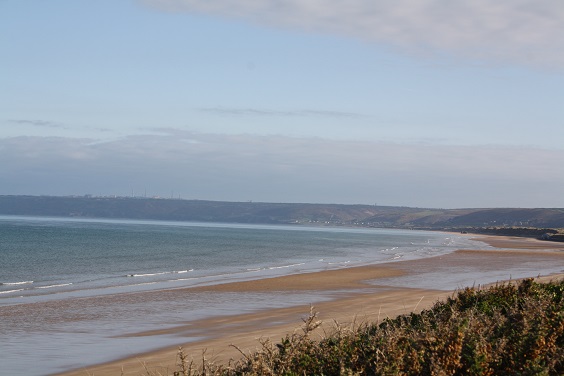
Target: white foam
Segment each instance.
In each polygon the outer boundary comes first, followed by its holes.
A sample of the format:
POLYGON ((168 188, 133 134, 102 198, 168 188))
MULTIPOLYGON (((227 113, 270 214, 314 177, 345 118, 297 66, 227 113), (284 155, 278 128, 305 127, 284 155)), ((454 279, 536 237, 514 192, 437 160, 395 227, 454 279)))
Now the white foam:
POLYGON ((327 264, 329 265, 345 265, 351 263, 351 261, 349 260, 342 262, 331 262, 327 264))
POLYGON ((10 282, 0 283, 0 285, 4 285, 9 286, 16 285, 31 284, 34 282, 32 281, 23 281, 19 282, 10 282))
POLYGON ((181 274, 190 272, 194 271, 194 269, 190 269, 188 270, 175 271, 159 272, 153 273, 135 274, 131 274, 125 275, 128 277, 144 277, 161 275, 172 274, 181 274))
POLYGON ((276 269, 288 268, 298 266, 304 265, 306 263, 299 263, 295 264, 291 264, 289 265, 277 266, 270 267, 267 269, 271 270, 276 269))
POLYGON ((22 291, 25 289, 18 289, 14 290, 10 290, 4 291, 0 291, 0 294, 5 294, 12 293, 20 291, 22 291))
POLYGON ((171 272, 157 272, 159 273, 155 273, 137 274, 133 274, 130 276, 137 277, 143 277, 152 276, 168 274, 171 272))
POLYGON ((43 286, 39 286, 36 288, 41 289, 45 289, 58 287, 62 287, 72 285, 72 283, 65 283, 63 284, 59 284, 43 286))
POLYGON ((181 278, 179 279, 168 281, 169 282, 184 281, 195 280, 199 278, 181 278))
POLYGON ((158 283, 156 282, 143 282, 145 283, 140 283, 136 284, 128 285, 128 287, 137 286, 150 285, 158 283))

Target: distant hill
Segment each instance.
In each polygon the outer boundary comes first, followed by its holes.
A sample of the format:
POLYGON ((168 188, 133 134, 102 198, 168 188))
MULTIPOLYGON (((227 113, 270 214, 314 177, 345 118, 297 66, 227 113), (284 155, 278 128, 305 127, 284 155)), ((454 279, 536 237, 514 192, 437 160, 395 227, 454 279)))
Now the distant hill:
POLYGON ((238 223, 291 224, 316 224, 320 225, 438 229, 505 228, 511 227, 528 228, 564 228, 564 209, 526 209, 512 208, 490 209, 429 209, 402 207, 360 205, 244 202, 229 202, 194 200, 112 197, 4 196, 0 196, 0 215, 15 215, 100 218, 146 219, 238 223))
POLYGON ((494 227, 547 228, 564 228, 564 209, 522 209, 514 208, 492 209, 427 209, 389 206, 325 204, 276 203, 250 202, 234 202, 118 197, 67 197, 45 196, 0 196, 0 214, 68 217, 149 219, 184 221, 223 222, 231 223, 314 224, 378 227, 422 228, 433 229, 458 229, 494 227))

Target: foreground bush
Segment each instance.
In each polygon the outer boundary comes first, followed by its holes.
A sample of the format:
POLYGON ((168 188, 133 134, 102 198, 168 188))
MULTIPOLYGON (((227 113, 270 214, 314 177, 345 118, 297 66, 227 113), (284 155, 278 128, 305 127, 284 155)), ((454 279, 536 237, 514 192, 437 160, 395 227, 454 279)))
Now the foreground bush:
POLYGON ((226 365, 203 364, 197 371, 181 351, 179 370, 173 375, 408 375, 564 375, 564 281, 541 284, 528 279, 516 284, 501 284, 483 290, 468 288, 420 313, 404 315, 375 324, 364 324, 357 328, 342 328, 337 325, 333 332, 316 339, 312 334, 319 325, 314 312, 305 320, 302 331, 288 335, 276 344, 263 340, 261 350, 251 354, 243 354, 242 360, 226 365))

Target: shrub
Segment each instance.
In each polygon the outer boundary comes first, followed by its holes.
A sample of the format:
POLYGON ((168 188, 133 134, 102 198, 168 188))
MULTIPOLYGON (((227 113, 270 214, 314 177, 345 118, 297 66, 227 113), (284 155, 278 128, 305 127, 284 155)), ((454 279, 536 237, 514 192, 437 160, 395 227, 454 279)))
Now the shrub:
MULTIPOLYGON (((354 328, 344 328, 337 323, 331 333, 323 333, 321 338, 311 335, 321 325, 313 308, 301 329, 285 336, 279 343, 274 344, 269 340, 262 341, 260 351, 243 355, 241 360, 225 365, 204 364, 196 371, 191 362, 189 367, 184 366, 173 375, 389 375, 564 375, 564 281, 542 284, 526 279, 517 284, 499 284, 485 289, 465 288, 449 298, 418 314, 403 315, 377 323, 367 323, 354 328)), ((186 364, 186 356, 181 352, 182 364, 186 364)))

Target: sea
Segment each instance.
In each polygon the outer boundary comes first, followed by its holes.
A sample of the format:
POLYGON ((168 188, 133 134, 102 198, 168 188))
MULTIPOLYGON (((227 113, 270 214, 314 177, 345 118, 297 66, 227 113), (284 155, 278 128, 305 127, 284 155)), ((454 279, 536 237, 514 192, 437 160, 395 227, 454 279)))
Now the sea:
POLYGON ((172 335, 134 337, 127 334, 171 327, 205 317, 237 314, 264 309, 309 303, 332 298, 328 292, 262 293, 188 293, 183 295, 166 293, 176 289, 383 263, 445 255, 459 249, 489 249, 487 245, 465 236, 451 233, 390 229, 284 225, 264 225, 132 220, 0 216, 0 375, 35 375, 52 374, 91 364, 96 364, 198 338, 179 338, 172 335))

